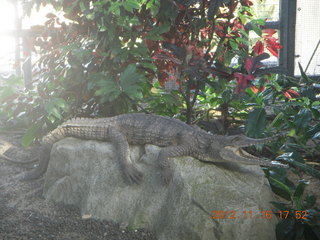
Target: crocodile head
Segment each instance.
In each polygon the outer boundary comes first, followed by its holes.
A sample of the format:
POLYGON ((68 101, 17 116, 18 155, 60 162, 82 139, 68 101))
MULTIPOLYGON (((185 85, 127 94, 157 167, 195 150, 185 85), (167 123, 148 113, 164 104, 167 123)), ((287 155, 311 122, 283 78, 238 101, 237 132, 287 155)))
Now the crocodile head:
POLYGON ((242 148, 254 145, 264 144, 275 140, 281 136, 277 135, 271 137, 260 139, 249 138, 243 135, 234 135, 232 136, 224 136, 219 142, 219 154, 222 159, 227 161, 243 163, 243 164, 258 165, 271 166, 284 167, 288 167, 288 166, 275 161, 267 161, 260 158, 252 155, 242 148))

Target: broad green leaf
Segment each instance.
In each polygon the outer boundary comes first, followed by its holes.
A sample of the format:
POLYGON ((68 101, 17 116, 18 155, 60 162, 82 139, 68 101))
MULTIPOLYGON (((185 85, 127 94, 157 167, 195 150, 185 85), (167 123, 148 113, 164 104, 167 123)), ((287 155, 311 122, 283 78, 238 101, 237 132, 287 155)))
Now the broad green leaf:
POLYGON ((145 68, 151 69, 152 71, 156 71, 157 70, 157 66, 153 63, 147 62, 140 62, 141 65, 145 68))
POLYGON ((297 161, 292 160, 288 160, 288 164, 289 163, 294 166, 299 168, 301 170, 315 177, 320 179, 320 171, 311 166, 308 165, 297 161))
POLYGON ((312 114, 310 110, 311 109, 301 109, 297 115, 295 117, 294 121, 296 128, 297 133, 298 133, 307 127, 309 123, 312 118, 312 114))
POLYGON ((269 179, 269 181, 274 193, 275 193, 281 197, 289 201, 291 201, 291 193, 292 195, 290 188, 285 184, 277 179, 270 176, 268 179, 269 179))
POLYGON ((139 83, 142 77, 141 75, 137 73, 136 68, 137 67, 133 64, 131 64, 127 66, 127 67, 121 75, 120 78, 120 83, 122 90, 122 92, 126 93, 128 96, 133 97, 141 97, 141 88, 139 85, 139 83))
POLYGON ((305 201, 305 206, 307 209, 313 207, 316 202, 316 197, 313 195, 307 195, 305 201))
POLYGON ((113 80, 113 79, 106 78, 100 81, 99 81, 97 85, 99 86, 98 90, 96 90, 94 95, 97 96, 101 97, 100 101, 103 102, 110 101, 110 102, 116 99, 121 93, 121 91, 119 87, 113 80))
POLYGON ((44 107, 46 111, 49 116, 52 115, 58 119, 62 119, 62 116, 60 112, 54 104, 54 102, 48 102, 44 104, 44 107))
POLYGON ((80 2, 80 4, 79 5, 82 12, 85 12, 86 8, 85 4, 83 3, 85 2, 80 2))
POLYGON ((120 16, 120 7, 121 3, 119 2, 111 2, 110 7, 108 9, 109 12, 112 13, 117 16, 120 16))
POLYGON ((147 0, 146 8, 151 10, 152 15, 155 16, 158 14, 159 9, 160 1, 156 0, 149 0, 148 2, 147 0))
POLYGON ((55 98, 54 105, 62 109, 65 109, 67 105, 66 104, 65 100, 61 98, 57 98, 56 100, 55 98))
POLYGON ((281 127, 279 126, 283 123, 284 119, 283 121, 284 116, 283 112, 280 112, 274 119, 270 125, 269 125, 268 129, 270 129, 274 127, 281 127))
POLYGON ((303 195, 305 188, 309 183, 309 182, 304 180, 300 180, 298 186, 297 186, 295 191, 293 195, 293 200, 297 209, 300 210, 305 210, 301 208, 303 208, 302 201, 303 195))
POLYGON ((248 117, 246 121, 245 130, 246 135, 254 138, 258 138, 261 137, 266 127, 266 113, 264 108, 256 108, 256 109, 249 113, 248 117))
POLYGON ((262 29, 260 28, 261 27, 256 24, 257 23, 251 22, 253 24, 251 25, 253 30, 258 36, 262 36, 262 29))
POLYGON ((22 143, 23 147, 27 147, 31 145, 36 138, 38 133, 40 129, 40 125, 38 124, 35 125, 27 129, 26 133, 23 135, 22 139, 22 143))
POLYGON ((128 1, 124 1, 122 4, 125 9, 130 12, 133 12, 134 9, 139 9, 140 7, 139 2, 135 0, 127 0, 128 1))
POLYGON ((159 26, 154 27, 151 31, 149 31, 147 38, 153 40, 162 40, 161 34, 168 32, 170 29, 170 25, 168 24, 164 24, 159 26))
POLYGON ((320 106, 320 101, 315 101, 312 103, 312 107, 320 106))
POLYGON ((138 57, 142 57, 144 58, 149 56, 149 49, 145 46, 147 45, 143 44, 137 43, 139 44, 134 44, 136 45, 132 48, 130 48, 130 54, 132 54, 134 56, 138 57))
POLYGON ((320 119, 320 110, 319 106, 315 106, 317 107, 313 107, 310 109, 315 119, 320 119))

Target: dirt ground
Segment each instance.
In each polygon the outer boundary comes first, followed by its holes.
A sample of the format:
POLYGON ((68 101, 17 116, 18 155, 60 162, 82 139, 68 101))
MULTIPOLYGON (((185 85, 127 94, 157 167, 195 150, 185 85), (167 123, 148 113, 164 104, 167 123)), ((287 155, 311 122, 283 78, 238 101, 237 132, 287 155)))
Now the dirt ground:
MULTIPOLYGON (((80 240, 98 240, 102 239, 111 240, 153 240, 157 239, 148 232, 144 230, 132 230, 121 228, 119 225, 105 221, 99 221, 91 219, 81 219, 79 210, 72 206, 63 206, 47 202, 42 196, 43 179, 29 182, 23 182, 19 180, 32 164, 18 165, 7 161, 0 158, 0 240, 57 240, 71 240, 75 239, 80 240)), ((26 150, 20 147, 20 143, 21 135, 17 133, 0 133, 0 155, 5 154, 15 160, 30 160, 36 154, 30 149, 26 150)))

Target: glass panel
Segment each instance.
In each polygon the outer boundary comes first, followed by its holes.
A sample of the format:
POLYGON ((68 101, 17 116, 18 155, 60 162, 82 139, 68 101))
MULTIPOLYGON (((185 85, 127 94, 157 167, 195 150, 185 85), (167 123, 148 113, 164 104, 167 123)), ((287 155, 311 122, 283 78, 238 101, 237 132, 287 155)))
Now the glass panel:
POLYGON ((311 75, 320 75, 320 46, 318 46, 320 39, 320 16, 319 12, 320 6, 320 0, 297 0, 297 13, 296 26, 295 53, 296 57, 295 62, 295 75, 300 75, 298 64, 300 62, 304 70, 307 68, 306 74, 311 75), (312 57, 313 53, 315 55, 312 57))
POLYGON ((15 40, 13 36, 13 31, 15 27, 14 11, 14 7, 13 4, 12 4, 7 1, 0 1, 0 74, 4 74, 13 73, 14 71, 14 62, 15 54, 14 56, 15 46, 15 40))
POLYGON ((14 16, 14 5, 6 1, 0 1, 0 34, 7 31, 12 30, 13 30, 15 26, 14 25, 15 21, 14 16))
POLYGON ((14 53, 15 49, 15 40, 13 37, 1 36, 0 34, 0 74, 5 74, 14 73, 14 69, 15 57, 14 53))
POLYGON ((268 19, 266 20, 268 21, 279 21, 279 4, 280 0, 253 0, 253 7, 256 14, 258 18, 268 19))

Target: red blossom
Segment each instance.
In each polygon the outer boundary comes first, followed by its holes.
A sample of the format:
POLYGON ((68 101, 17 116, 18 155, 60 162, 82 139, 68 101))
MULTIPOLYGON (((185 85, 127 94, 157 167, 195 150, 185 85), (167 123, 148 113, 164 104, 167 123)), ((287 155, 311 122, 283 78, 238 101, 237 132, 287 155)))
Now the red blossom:
POLYGON ((252 84, 251 89, 255 94, 256 94, 260 92, 264 91, 265 87, 264 86, 260 86, 259 89, 255 86, 253 85, 252 84))
POLYGON ((300 97, 300 94, 294 90, 292 89, 288 89, 290 90, 284 90, 283 92, 284 96, 288 98, 289 99, 291 99, 296 97, 300 97))

